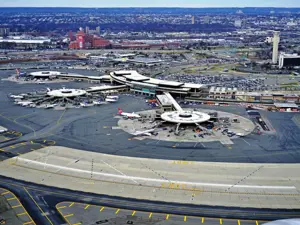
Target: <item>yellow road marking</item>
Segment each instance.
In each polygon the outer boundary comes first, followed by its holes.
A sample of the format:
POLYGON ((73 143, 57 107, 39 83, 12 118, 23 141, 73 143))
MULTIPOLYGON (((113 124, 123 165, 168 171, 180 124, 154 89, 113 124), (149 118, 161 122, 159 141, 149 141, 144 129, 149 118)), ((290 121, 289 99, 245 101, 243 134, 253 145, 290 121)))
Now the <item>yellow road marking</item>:
POLYGON ((121 209, 117 209, 115 213, 116 214, 118 214, 120 210, 121 209))
POLYGON ((16 148, 15 147, 14 145, 12 145, 8 147, 12 148, 16 148))
POLYGON ((188 217, 184 216, 184 222, 186 222, 187 218, 188 217))
POLYGON ((202 221, 200 222, 204 223, 204 217, 202 217, 202 221))
POLYGON ((78 223, 72 225, 81 225, 83 223, 80 222, 78 223))
POLYGON ((28 212, 24 212, 16 215, 19 216, 26 215, 27 213, 28 212))
POLYGON ((220 224, 222 225, 222 219, 220 219, 220 224))
POLYGON ((47 215, 45 213, 37 203, 32 196, 25 187, 23 187, 26 192, 38 208, 46 218, 51 225, 54 225, 47 215))
POLYGON ((232 149, 232 147, 230 146, 228 146, 228 149, 232 149))
POLYGON ((256 225, 259 225, 259 223, 260 222, 256 221, 256 225))
POLYGON ((100 210, 101 213, 103 211, 105 207, 102 207, 100 210))
POLYGON ((7 199, 8 201, 16 199, 16 197, 11 198, 7 199))
POLYGON ((72 207, 75 203, 76 202, 72 202, 69 206, 70 207, 72 207))
POLYGON ((46 140, 45 140, 42 142, 46 143, 46 140))
POLYGON ((26 143, 22 142, 21 145, 26 145, 26 143))
POLYGON ((166 220, 170 219, 169 218, 169 214, 166 215, 166 220))
POLYGON ((132 216, 134 216, 136 212, 137 211, 133 211, 132 214, 132 216))
POLYGON ((10 193, 8 190, 7 192, 1 193, 1 195, 4 195, 10 193))
POLYGON ((61 207, 57 207, 57 209, 67 208, 65 207, 67 206, 59 206, 61 207))
POLYGON ((64 216, 65 218, 73 216, 75 214, 69 214, 64 216))
POLYGON ((85 209, 84 207, 85 210, 89 208, 90 205, 86 205, 85 209))
POLYGON ((16 206, 12 206, 12 208, 22 207, 20 206, 22 205, 14 205, 16 206))
POLYGON ((1 148, 0 151, 4 152, 3 148, 2 150, 1 148))
POLYGON ((32 144, 34 144, 34 142, 32 141, 29 142, 32 144))
POLYGON ((23 223, 23 225, 32 224, 33 222, 34 221, 31 221, 23 223))
POLYGON ((240 225, 240 220, 238 220, 238 225, 240 225))
POLYGON ((149 218, 153 217, 152 216, 152 211, 149 215, 149 218))

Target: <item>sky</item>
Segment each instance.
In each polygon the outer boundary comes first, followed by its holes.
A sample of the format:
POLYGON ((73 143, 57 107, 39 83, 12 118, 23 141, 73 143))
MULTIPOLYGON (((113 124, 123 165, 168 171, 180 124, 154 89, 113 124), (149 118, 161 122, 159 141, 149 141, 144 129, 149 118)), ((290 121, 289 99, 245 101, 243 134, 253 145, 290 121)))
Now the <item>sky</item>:
POLYGON ((300 0, 0 0, 0 7, 100 7, 98 8, 105 7, 300 7, 300 0))

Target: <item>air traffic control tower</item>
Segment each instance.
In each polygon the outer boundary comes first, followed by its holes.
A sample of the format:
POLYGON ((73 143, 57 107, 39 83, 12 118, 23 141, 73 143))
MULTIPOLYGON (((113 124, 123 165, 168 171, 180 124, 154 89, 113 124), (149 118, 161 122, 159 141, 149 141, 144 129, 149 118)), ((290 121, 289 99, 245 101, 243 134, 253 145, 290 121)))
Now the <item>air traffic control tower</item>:
POLYGON ((278 60, 278 50, 280 39, 280 32, 278 31, 273 31, 273 46, 272 61, 273 64, 277 64, 278 60))

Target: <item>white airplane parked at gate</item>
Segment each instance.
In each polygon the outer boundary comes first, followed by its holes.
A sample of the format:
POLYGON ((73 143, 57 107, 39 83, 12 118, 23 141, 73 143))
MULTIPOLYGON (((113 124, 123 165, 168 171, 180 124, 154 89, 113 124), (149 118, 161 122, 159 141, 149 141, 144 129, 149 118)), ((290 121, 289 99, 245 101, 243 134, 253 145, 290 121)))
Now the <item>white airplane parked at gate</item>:
POLYGON ((131 134, 135 136, 151 136, 155 130, 156 129, 148 129, 150 130, 140 131, 135 131, 132 133, 131 134))
POLYGON ((87 103, 83 102, 85 103, 80 103, 80 106, 84 107, 88 107, 87 103))
POLYGON ((117 102, 119 99, 119 97, 117 96, 106 96, 105 101, 108 102, 117 102))
POLYGON ((99 100, 97 101, 93 101, 93 104, 96 105, 101 105, 103 103, 99 100))
POLYGON ((55 108, 54 107, 58 105, 56 104, 46 104, 45 107, 45 109, 55 108))
POLYGON ((34 103, 30 101, 21 101, 16 104, 18 104, 22 106, 28 106, 34 103))
POLYGON ((142 117, 138 114, 134 113, 135 112, 129 113, 123 112, 121 108, 118 108, 118 115, 122 115, 123 117, 130 118, 140 118, 142 117))
POLYGON ((24 96, 20 95, 10 95, 10 97, 16 99, 20 99, 24 98, 24 96))

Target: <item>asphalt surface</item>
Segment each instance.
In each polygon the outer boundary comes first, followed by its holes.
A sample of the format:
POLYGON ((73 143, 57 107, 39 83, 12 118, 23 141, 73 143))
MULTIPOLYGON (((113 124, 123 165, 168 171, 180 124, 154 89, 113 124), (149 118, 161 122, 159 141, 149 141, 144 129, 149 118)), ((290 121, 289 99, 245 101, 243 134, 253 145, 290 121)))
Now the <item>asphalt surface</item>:
MULTIPOLYGON (((234 139, 232 145, 225 145, 217 142, 194 145, 202 139, 195 138, 195 142, 189 143, 178 142, 174 148, 174 142, 158 141, 147 139, 141 141, 133 139, 131 135, 119 129, 111 129, 117 126, 117 121, 114 117, 117 113, 117 108, 120 107, 126 112, 141 111, 149 108, 142 97, 122 96, 117 104, 110 104, 88 108, 75 109, 71 109, 60 111, 45 109, 28 108, 14 105, 11 100, 7 97, 8 93, 18 94, 41 89, 46 87, 57 88, 63 86, 60 84, 43 85, 37 84, 28 84, 22 85, 6 81, 0 81, 0 117, 1 125, 12 131, 21 132, 22 136, 15 140, 13 139, 0 143, 0 148, 6 147, 22 141, 29 141, 39 139, 53 140, 58 145, 103 153, 120 155, 124 156, 194 161, 227 162, 275 163, 296 163, 300 161, 300 134, 299 125, 294 118, 297 114, 293 113, 261 112, 262 116, 270 123, 273 133, 260 135, 254 134, 241 138, 234 139)), ((200 107, 226 111, 248 117, 244 107, 238 106, 227 107, 200 105, 200 107)), ((87 87, 92 85, 84 82, 68 82, 65 86, 72 88, 87 87)), ((2 71, 2 77, 7 76, 12 72, 2 71)))

